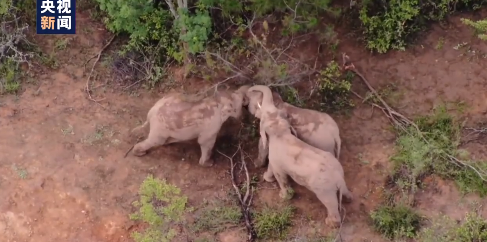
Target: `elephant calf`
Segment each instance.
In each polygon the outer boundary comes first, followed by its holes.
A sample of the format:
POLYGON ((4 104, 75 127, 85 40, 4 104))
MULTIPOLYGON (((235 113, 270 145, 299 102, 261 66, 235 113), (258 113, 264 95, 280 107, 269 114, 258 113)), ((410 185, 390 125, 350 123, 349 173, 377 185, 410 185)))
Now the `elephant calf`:
MULTIPOLYGON (((338 125, 331 116, 325 113, 310 109, 300 108, 283 101, 280 95, 276 92, 272 92, 273 101, 275 106, 282 112, 287 113, 287 118, 291 126, 295 129, 298 138, 311 145, 322 150, 330 152, 338 159, 340 154, 341 142, 338 125)), ((247 97, 249 101, 248 109, 251 114, 260 119, 260 111, 257 104, 262 102, 262 92, 247 92, 247 97)), ((261 141, 259 141, 259 155, 255 162, 255 167, 260 167, 264 166, 266 158, 268 154, 268 150, 263 148, 261 141)))
POLYGON ((339 211, 339 206, 343 197, 345 202, 351 202, 353 198, 352 193, 348 190, 344 177, 344 172, 340 163, 332 153, 318 149, 302 141, 291 133, 292 127, 287 119, 279 111, 274 104, 271 91, 267 86, 257 85, 250 88, 247 92, 259 91, 263 94, 262 105, 258 104, 260 112, 260 134, 263 146, 266 147, 268 135, 269 163, 268 168, 263 177, 268 183, 277 180, 280 188, 279 196, 286 199, 289 195, 288 191, 290 188, 288 181, 288 175, 297 183, 312 191, 325 206, 328 211, 328 216, 326 219, 326 224, 333 227, 337 227, 341 222, 341 217, 339 211), (339 200, 337 196, 337 191, 339 194, 339 200))
POLYGON ((240 118, 243 105, 247 105, 246 92, 250 86, 242 86, 234 91, 217 91, 214 95, 198 100, 189 100, 187 96, 176 93, 170 94, 158 100, 155 104, 149 111, 145 123, 133 129, 132 133, 137 132, 150 126, 149 137, 133 146, 133 155, 140 156, 145 155, 148 150, 153 147, 167 144, 197 139, 201 149, 201 156, 198 163, 203 166, 212 166, 214 162, 210 158, 217 137, 222 125, 229 117, 240 118))

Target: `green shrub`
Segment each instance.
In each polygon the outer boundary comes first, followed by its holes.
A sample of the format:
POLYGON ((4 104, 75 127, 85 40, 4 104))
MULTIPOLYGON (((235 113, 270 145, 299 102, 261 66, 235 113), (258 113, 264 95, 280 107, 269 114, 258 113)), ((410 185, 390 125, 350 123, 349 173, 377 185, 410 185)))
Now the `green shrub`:
POLYGON ((154 6, 153 1, 137 0, 118 1, 116 0, 96 0, 100 5, 100 9, 106 13, 108 17, 104 20, 108 29, 115 33, 127 33, 130 38, 129 46, 142 45, 150 44, 155 42, 160 44, 162 55, 176 56, 179 50, 177 43, 177 34, 173 26, 174 17, 171 15, 170 11, 159 6, 154 6))
POLYGON ((27 41, 26 30, 28 29, 28 25, 20 21, 22 13, 20 9, 16 6, 12 0, 0 1, 0 94, 17 92, 20 88, 20 63, 29 63, 29 59, 32 57, 33 53, 23 48, 29 46, 29 42, 27 41))
POLYGON ((431 21, 440 21, 444 19, 453 12, 465 9, 470 10, 479 9, 481 5, 486 3, 473 0, 433 0, 429 1, 411 0, 392 0, 388 1, 376 0, 363 0, 359 14, 359 18, 363 25, 367 48, 380 53, 384 53, 391 49, 404 50, 407 42, 410 39, 421 30, 425 28, 427 23, 431 21))
POLYGON ((415 191, 420 179, 425 176, 431 174, 436 174, 443 178, 454 180, 462 192, 477 192, 481 197, 487 195, 487 186, 480 176, 471 168, 454 163, 448 156, 460 158, 469 165, 481 171, 487 168, 486 162, 480 161, 470 161, 465 151, 459 150, 461 125, 452 115, 448 113, 445 106, 435 108, 433 115, 420 117, 415 120, 421 136, 415 127, 410 127, 404 132, 401 131, 396 141, 396 153, 391 159, 394 163, 394 179, 397 185, 406 190, 410 190, 415 191))
POLYGON ((0 62, 0 94, 9 93, 13 93, 20 89, 20 83, 18 80, 18 68, 16 63, 11 59, 7 59, 5 60, 0 62))
POLYGON ((189 45, 187 51, 192 54, 195 54, 204 51, 208 41, 208 37, 211 33, 212 22, 208 11, 206 6, 202 4, 198 4, 198 9, 196 9, 195 14, 191 15, 187 9, 180 9, 179 14, 180 17, 177 19, 176 24, 179 32, 181 33, 179 39, 189 45))
POLYGON ((286 237, 288 230, 292 224, 292 219, 294 215, 295 209, 294 207, 287 205, 289 206, 270 207, 266 206, 259 212, 255 213, 254 218, 254 227, 256 231, 258 238, 267 240, 272 239, 282 239, 286 237))
POLYGON ((464 221, 460 224, 456 221, 444 215, 433 219, 432 218, 431 225, 423 229, 418 235, 417 241, 426 242, 442 242, 446 241, 457 242, 474 242, 487 241, 487 221, 478 214, 474 212, 468 212, 465 216, 464 221))
POLYGON ((350 93, 352 85, 353 73, 348 71, 345 75, 342 75, 339 65, 336 61, 332 61, 328 63, 326 68, 320 71, 318 82, 317 80, 321 103, 320 101, 321 110, 333 112, 342 111, 352 108, 355 105, 350 97, 350 93))
POLYGON ((380 233, 385 237, 389 239, 397 239, 402 237, 413 238, 419 230, 421 221, 421 217, 413 210, 409 207, 402 205, 397 205, 395 206, 382 206, 375 210, 371 212, 370 216, 372 220, 375 230, 380 233))
POLYGON ((132 220, 141 221, 146 223, 150 226, 142 232, 134 232, 132 236, 136 242, 152 242, 156 241, 167 242, 171 241, 177 234, 175 230, 171 228, 172 225, 183 220, 185 214, 188 210, 186 206, 187 202, 187 197, 180 194, 180 189, 168 183, 164 180, 160 180, 149 175, 141 185, 139 190, 140 200, 133 203, 133 205, 139 210, 129 216, 132 220))
POLYGON ((469 19, 462 18, 461 21, 465 24, 474 28, 475 32, 476 32, 478 37, 483 40, 487 40, 487 19, 477 21, 473 21, 469 19))

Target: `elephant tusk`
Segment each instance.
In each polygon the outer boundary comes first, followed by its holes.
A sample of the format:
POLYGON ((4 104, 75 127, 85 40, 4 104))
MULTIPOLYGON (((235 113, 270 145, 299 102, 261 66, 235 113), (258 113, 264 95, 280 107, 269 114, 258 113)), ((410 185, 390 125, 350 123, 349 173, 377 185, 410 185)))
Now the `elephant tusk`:
POLYGON ((259 108, 261 109, 261 106, 259 102, 257 103, 259 108))

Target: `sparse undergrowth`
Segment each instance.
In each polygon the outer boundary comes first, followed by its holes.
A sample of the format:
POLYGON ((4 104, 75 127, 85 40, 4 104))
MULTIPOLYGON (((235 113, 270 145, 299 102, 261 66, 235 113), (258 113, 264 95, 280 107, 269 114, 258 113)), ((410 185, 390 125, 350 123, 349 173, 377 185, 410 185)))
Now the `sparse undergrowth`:
POLYGON ((429 1, 409 0, 402 1, 398 0, 385 1, 377 0, 367 0, 360 3, 359 18, 363 25, 366 41, 367 48, 380 53, 384 53, 392 49, 401 50, 405 50, 407 44, 413 37, 426 28, 428 23, 432 21, 442 21, 453 13, 462 10, 476 10, 482 7, 486 1, 458 0, 433 0, 429 1))
MULTIPOLYGON (((422 188, 422 178, 433 174, 445 179, 454 180, 461 192, 468 193, 476 193, 483 197, 487 194, 487 186, 482 175, 475 171, 484 171, 487 167, 485 162, 471 160, 467 151, 460 149, 460 143, 462 126, 459 120, 447 111, 446 106, 435 107, 433 114, 417 118, 413 121, 418 127, 411 126, 399 131, 396 143, 396 153, 391 159, 394 163, 393 173, 388 180, 388 186, 391 190, 386 192, 385 203, 370 214, 374 229, 388 239, 412 238, 427 236, 424 231, 419 236, 420 227, 424 219, 413 210, 416 191, 422 188)), ((460 228, 448 232, 442 237, 433 238, 430 234, 430 241, 483 241, 475 239, 483 238, 486 229, 485 222, 479 224, 480 216, 467 215, 465 224, 460 228)), ((427 241, 422 239, 418 241, 427 241)))
POLYGON ((430 225, 420 231, 418 235, 418 241, 427 242, 442 242, 446 241, 457 242, 476 242, 487 241, 487 221, 475 212, 468 212, 465 216, 463 222, 459 225, 457 222, 446 216, 442 216, 432 219, 430 225))
POLYGON ((406 238, 412 239, 423 242, 442 242, 446 241, 457 242, 478 242, 487 240, 487 221, 475 212, 467 212, 463 220, 460 224, 447 216, 441 216, 431 219, 426 219, 422 217, 410 207, 403 205, 392 206, 388 205, 380 207, 371 213, 374 228, 385 237, 394 241, 406 238))
POLYGON ((148 227, 142 232, 137 231, 132 234, 133 239, 137 242, 171 241, 177 234, 176 230, 172 226, 179 222, 183 221, 185 213, 191 209, 186 207, 187 203, 187 197, 181 194, 180 189, 175 186, 168 184, 165 180, 161 180, 149 175, 141 185, 139 191, 140 199, 132 204, 138 209, 138 211, 130 215, 131 220, 140 221, 148 224, 148 227))
POLYGON ((196 213, 194 225, 192 226, 193 232, 198 233, 206 231, 210 231, 213 233, 217 233, 229 228, 237 225, 241 222, 242 214, 240 208, 235 204, 219 204, 221 203, 210 204, 207 201, 205 205, 199 212, 197 209, 196 213))
POLYGON ((13 5, 12 0, 9 0, 0 2, 0 94, 9 93, 14 93, 20 89, 19 72, 20 64, 25 63, 29 64, 29 59, 33 54, 29 52, 23 51, 21 47, 29 43, 26 37, 26 30, 28 29, 28 25, 23 24, 19 22, 18 9, 13 5))
POLYGON ((473 27, 477 35, 480 39, 485 40, 487 41, 487 19, 477 21, 473 21, 469 19, 462 18, 461 21, 465 24, 471 27, 473 27))
POLYGON ((340 70, 339 64, 335 61, 330 61, 324 69, 319 73, 319 77, 317 81, 320 99, 320 109, 323 111, 327 111, 334 112, 348 110, 354 107, 355 105, 350 97, 351 93, 352 82, 354 75, 351 71, 347 71, 344 75, 340 70))
POLYGON ((267 241, 271 239, 285 239, 287 235, 289 229, 292 225, 292 219, 294 215, 295 211, 294 207, 290 205, 285 205, 283 206, 278 206, 274 207, 266 206, 260 211, 254 213, 254 227, 256 231, 258 238, 263 241, 267 241))
POLYGON ((374 229, 385 237, 389 239, 408 238, 414 238, 419 230, 421 221, 420 215, 416 213, 413 209, 407 206, 403 205, 385 205, 371 212, 370 217, 371 217, 374 229))
POLYGON ((422 138, 414 127, 411 127, 405 131, 400 131, 399 135, 396 142, 397 146, 397 152, 392 158, 395 167, 393 177, 394 183, 403 191, 411 191, 413 194, 421 184, 421 179, 430 174, 435 174, 445 179, 450 179, 455 181, 461 191, 467 193, 472 192, 477 193, 482 197, 487 195, 487 186, 483 179, 471 167, 477 170, 486 170, 486 162, 471 160, 467 151, 460 148, 460 132, 462 128, 460 121, 447 112, 445 106, 440 106, 435 109, 433 115, 417 118, 415 122, 421 132, 422 138), (452 161, 449 156, 455 157, 464 162, 469 166, 462 166, 452 161))

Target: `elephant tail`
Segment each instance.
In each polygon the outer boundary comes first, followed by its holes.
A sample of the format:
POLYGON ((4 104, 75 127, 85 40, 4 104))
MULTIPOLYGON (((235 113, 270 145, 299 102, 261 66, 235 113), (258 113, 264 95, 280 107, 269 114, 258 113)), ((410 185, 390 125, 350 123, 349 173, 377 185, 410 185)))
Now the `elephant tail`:
POLYGON ((131 133, 139 133, 140 131, 145 129, 150 126, 149 120, 146 120, 143 124, 138 126, 133 129, 132 129, 131 133))
POLYGON ((334 151, 336 159, 339 160, 339 158, 341 150, 341 141, 340 137, 335 137, 334 140, 335 146, 334 151))
POLYGON ((248 92, 257 91, 258 91, 262 92, 263 96, 262 101, 262 106, 268 107, 271 106, 275 106, 273 99, 273 95, 272 92, 269 87, 262 85, 254 85, 248 89, 248 92))

